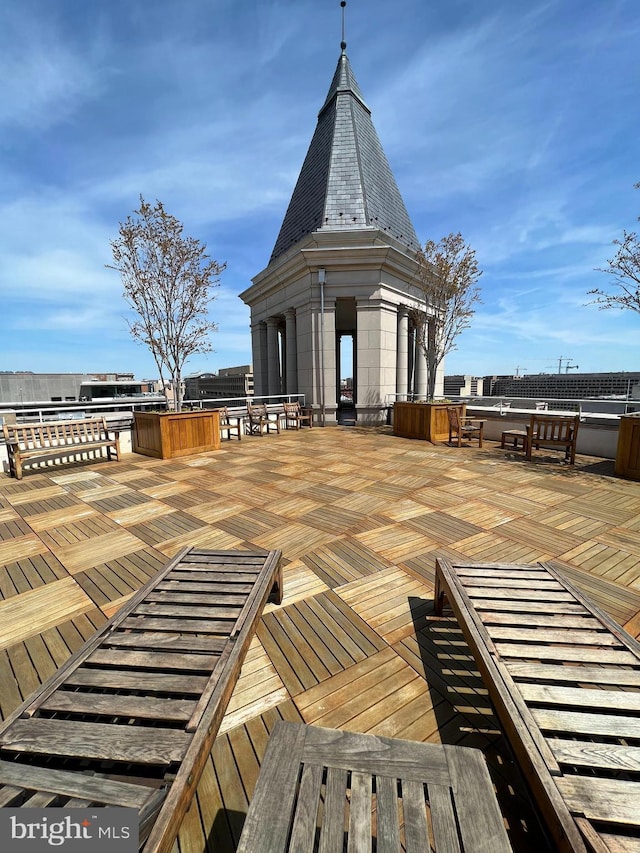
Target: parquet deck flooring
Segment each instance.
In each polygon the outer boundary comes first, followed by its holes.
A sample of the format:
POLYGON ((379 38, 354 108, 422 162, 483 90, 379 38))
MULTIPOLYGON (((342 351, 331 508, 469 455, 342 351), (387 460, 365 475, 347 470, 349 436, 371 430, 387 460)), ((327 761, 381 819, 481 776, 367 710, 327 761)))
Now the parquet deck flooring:
POLYGON ((573 470, 543 456, 528 464, 520 453, 501 450, 491 441, 482 449, 439 446, 393 437, 388 429, 314 429, 224 443, 220 451, 168 462, 132 455, 115 464, 69 463, 27 473, 20 483, 0 473, 0 713, 3 718, 72 654, 152 574, 185 543, 215 548, 280 548, 284 556, 284 602, 267 606, 189 813, 184 820, 174 852, 234 851, 271 729, 280 718, 411 739, 478 746, 484 750, 515 850, 548 850, 466 644, 454 620, 434 618, 431 601, 436 552, 483 561, 529 562, 554 557, 570 578, 634 636, 640 636, 640 484, 613 478, 613 464, 580 456, 573 470))

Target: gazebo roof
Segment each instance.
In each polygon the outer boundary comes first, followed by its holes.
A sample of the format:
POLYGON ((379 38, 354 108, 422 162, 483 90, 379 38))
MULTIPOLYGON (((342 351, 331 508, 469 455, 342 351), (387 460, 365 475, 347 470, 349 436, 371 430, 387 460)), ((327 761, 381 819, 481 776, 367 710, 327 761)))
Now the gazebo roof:
POLYGON ((419 242, 371 118, 371 112, 365 102, 346 54, 343 49, 325 101, 318 115, 318 122, 271 256, 272 262, 313 231, 373 228, 386 232, 396 240, 413 249, 418 248, 419 242))

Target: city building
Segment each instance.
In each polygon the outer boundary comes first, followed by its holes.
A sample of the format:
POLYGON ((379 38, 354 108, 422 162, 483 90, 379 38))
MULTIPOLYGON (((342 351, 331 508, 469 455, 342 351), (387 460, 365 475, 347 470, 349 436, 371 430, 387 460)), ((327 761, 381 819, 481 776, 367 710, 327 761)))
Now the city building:
MULTIPOLYGON (((257 396, 302 393, 322 424, 339 421, 340 377, 353 376, 353 403, 358 421, 376 423, 385 419, 388 402, 397 396, 426 393, 426 360, 417 345, 409 317, 409 308, 421 306, 413 282, 418 239, 349 62, 343 41, 339 61, 268 264, 240 296, 251 309, 252 352, 257 396), (352 347, 342 347, 345 338, 352 338, 352 347), (346 365, 344 352, 353 353, 346 365)), ((442 394, 442 369, 435 391, 442 394)))
POLYGON ((242 365, 240 366, 220 369, 217 373, 205 372, 194 374, 185 378, 184 382, 185 386, 184 400, 189 401, 239 397, 244 398, 254 395, 254 381, 252 365, 242 365))
POLYGON ((579 373, 535 374, 519 376, 488 376, 484 378, 484 393, 493 396, 532 398, 538 397, 580 399, 588 398, 631 399, 640 399, 640 372, 602 372, 600 373, 579 373))
POLYGON ((469 375, 449 375, 444 377, 444 397, 472 396, 482 396, 484 393, 484 382, 482 378, 469 375))
POLYGON ((52 373, 14 372, 0 372, 0 403, 6 404, 10 403, 23 405, 30 403, 88 401, 100 399, 139 395, 153 392, 152 383, 145 381, 139 382, 135 380, 133 374, 125 373, 52 373))

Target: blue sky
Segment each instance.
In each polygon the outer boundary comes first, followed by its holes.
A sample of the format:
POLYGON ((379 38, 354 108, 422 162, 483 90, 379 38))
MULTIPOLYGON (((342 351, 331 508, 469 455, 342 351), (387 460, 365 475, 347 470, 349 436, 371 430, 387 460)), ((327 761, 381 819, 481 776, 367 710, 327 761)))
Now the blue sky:
MULTIPOLYGON (((266 266, 340 53, 339 0, 23 0, 0 7, 0 292, 1 296, 0 369, 67 372, 133 371, 139 379, 157 375, 151 356, 129 338, 119 277, 105 268, 119 223, 137 206, 139 196, 160 201, 228 267, 210 311, 220 330, 213 336, 214 354, 191 359, 186 372, 216 369, 250 361, 249 313, 237 295, 266 266)), ((554 372, 561 356, 587 370, 640 370, 640 321, 633 312, 603 312, 585 305, 589 288, 610 286, 608 277, 593 270, 613 254, 612 240, 638 226, 640 165, 640 4, 635 0, 394 0, 348 0, 347 52, 420 240, 459 230, 476 250, 481 269, 483 303, 447 361, 446 373, 554 372)))

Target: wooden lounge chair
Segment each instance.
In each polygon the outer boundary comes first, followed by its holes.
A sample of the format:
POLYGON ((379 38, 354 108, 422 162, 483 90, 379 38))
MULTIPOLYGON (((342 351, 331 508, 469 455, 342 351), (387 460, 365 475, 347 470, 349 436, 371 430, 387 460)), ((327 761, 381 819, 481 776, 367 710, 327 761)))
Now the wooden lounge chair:
POLYGON ((251 435, 262 435, 274 429, 278 434, 280 431, 280 414, 269 412, 266 404, 254 404, 248 403, 246 420, 248 433, 251 435))
POLYGON ((533 414, 527 428, 527 438, 525 443, 526 455, 527 460, 531 461, 533 449, 559 449, 565 451, 565 459, 570 465, 575 463, 577 436, 580 422, 579 415, 573 416, 554 416, 543 414, 533 414))
POLYGON ((640 850, 640 645, 570 583, 551 562, 530 566, 502 564, 453 564, 445 558, 436 559, 435 607, 438 614, 447 600, 462 629, 504 729, 526 777, 558 851, 592 851, 617 853, 640 850))
POLYGON ((298 400, 290 403, 283 403, 284 413, 283 417, 286 429, 292 428, 298 430, 305 424, 312 428, 312 415, 310 410, 303 411, 298 400))
POLYGON ((502 853, 511 849, 482 752, 475 749, 411 742, 279 721, 270 739, 236 853, 284 853, 288 851, 401 851, 400 813, 403 817, 406 851, 502 853))
POLYGON ((461 447, 462 439, 478 438, 479 443, 479 448, 482 448, 483 440, 483 432, 485 420, 469 417, 471 416, 462 416, 462 407, 456 406, 447 407, 447 411, 449 422, 449 442, 451 443, 454 437, 457 437, 457 446, 461 447))
POLYGON ((266 553, 185 549, 160 570, 130 601, 50 679, 6 720, 0 729, 0 805, 5 806, 122 806, 138 808, 140 824, 140 849, 147 853, 169 853, 208 757, 265 603, 272 591, 278 604, 283 593, 279 550, 266 553))

